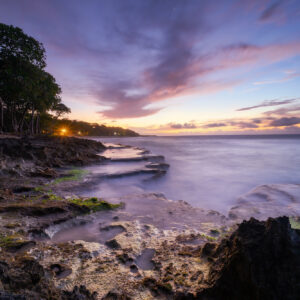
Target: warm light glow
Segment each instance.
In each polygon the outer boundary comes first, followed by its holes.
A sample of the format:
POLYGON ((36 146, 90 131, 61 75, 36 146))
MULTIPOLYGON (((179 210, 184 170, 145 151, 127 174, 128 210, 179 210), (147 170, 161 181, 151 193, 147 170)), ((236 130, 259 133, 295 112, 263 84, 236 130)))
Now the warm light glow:
POLYGON ((60 129, 61 135, 65 135, 67 131, 67 129, 65 128, 63 128, 61 130, 60 129))
POLYGON ((81 131, 78 131, 78 135, 81 135, 81 131))

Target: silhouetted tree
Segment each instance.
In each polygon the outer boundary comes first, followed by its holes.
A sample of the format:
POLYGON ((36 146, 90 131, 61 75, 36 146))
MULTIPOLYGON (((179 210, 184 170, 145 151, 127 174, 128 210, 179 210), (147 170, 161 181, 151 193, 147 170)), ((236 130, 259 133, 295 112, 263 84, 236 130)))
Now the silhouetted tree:
POLYGON ((45 50, 42 44, 24 33, 20 28, 0 23, 0 125, 0 130, 5 131, 23 132, 24 125, 31 134, 39 133, 40 129, 40 115, 48 111, 52 111, 60 114, 70 112, 69 108, 62 104, 60 96, 61 90, 54 77, 43 69, 46 67, 45 56, 45 50))

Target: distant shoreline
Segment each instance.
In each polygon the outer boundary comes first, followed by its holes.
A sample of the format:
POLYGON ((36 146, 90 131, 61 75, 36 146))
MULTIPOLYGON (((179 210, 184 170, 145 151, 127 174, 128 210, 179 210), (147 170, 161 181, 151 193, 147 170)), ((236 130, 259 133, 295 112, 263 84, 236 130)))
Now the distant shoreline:
POLYGON ((90 136, 88 137, 101 138, 137 138, 150 137, 161 138, 159 137, 168 138, 190 138, 194 137, 199 138, 279 138, 300 138, 300 134, 246 134, 248 135, 242 134, 237 134, 233 135, 233 134, 229 135, 223 134, 225 135, 149 135, 129 136, 90 136))

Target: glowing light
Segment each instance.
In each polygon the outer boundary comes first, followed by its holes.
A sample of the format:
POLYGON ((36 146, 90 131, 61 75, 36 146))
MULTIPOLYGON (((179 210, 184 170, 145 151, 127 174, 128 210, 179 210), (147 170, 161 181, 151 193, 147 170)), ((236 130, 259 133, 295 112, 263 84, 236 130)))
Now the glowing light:
POLYGON ((65 135, 67 131, 67 129, 66 128, 62 128, 61 130, 60 128, 61 135, 65 135))
POLYGON ((78 135, 81 135, 81 131, 78 131, 78 135))

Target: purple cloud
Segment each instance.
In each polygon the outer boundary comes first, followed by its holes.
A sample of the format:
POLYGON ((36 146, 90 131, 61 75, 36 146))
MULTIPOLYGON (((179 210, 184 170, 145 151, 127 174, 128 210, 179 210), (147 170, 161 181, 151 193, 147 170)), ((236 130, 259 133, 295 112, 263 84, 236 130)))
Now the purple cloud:
POLYGON ((253 106, 241 108, 236 110, 237 111, 245 111, 254 109, 263 107, 276 106, 280 105, 289 104, 293 102, 294 102, 300 98, 294 98, 292 99, 281 100, 273 99, 275 100, 264 101, 263 103, 253 106))
POLYGON ((262 13, 259 19, 261 20, 259 21, 266 21, 270 19, 280 11, 280 7, 283 3, 283 1, 282 0, 278 0, 269 5, 262 13))
POLYGON ((278 119, 271 122, 270 125, 271 126, 277 127, 286 126, 290 126, 300 124, 300 118, 298 117, 284 117, 279 119, 278 119))
POLYGON ((79 98, 83 95, 88 95, 92 104, 101 106, 100 114, 109 119, 142 117, 158 113, 163 105, 156 106, 156 103, 173 97, 197 92, 201 94, 223 90, 236 85, 245 79, 242 71, 237 75, 230 74, 243 69, 271 64, 298 55, 300 50, 300 41, 292 38, 282 39, 282 44, 270 44, 261 40, 250 39, 255 33, 253 24, 259 19, 266 20, 277 12, 282 2, 278 1, 268 6, 257 0, 250 2, 254 4, 249 12, 249 0, 239 1, 234 0, 221 2, 191 0, 187 1, 176 0, 154 1, 89 1, 83 2, 79 0, 67 1, 54 0, 50 1, 34 1, 2 0, 0 4, 0 21, 22 27, 25 31, 43 42, 48 52, 48 68, 57 78, 63 89, 63 97, 67 94, 69 98, 79 98), (251 24, 237 28, 237 24, 251 24))
POLYGON ((293 106, 285 107, 274 110, 264 112, 265 115, 284 115, 288 114, 292 112, 300 112, 300 107, 299 105, 297 106, 293 106))
POLYGON ((213 128, 222 127, 229 126, 225 123, 210 123, 205 125, 204 124, 203 128, 213 128))
POLYGON ((235 126, 241 129, 257 128, 259 127, 258 125, 252 122, 242 121, 238 122, 231 122, 230 125, 235 126))
POLYGON ((182 124, 176 123, 177 124, 172 123, 168 124, 170 125, 170 128, 177 129, 193 129, 198 127, 195 124, 191 123, 186 123, 182 124))

